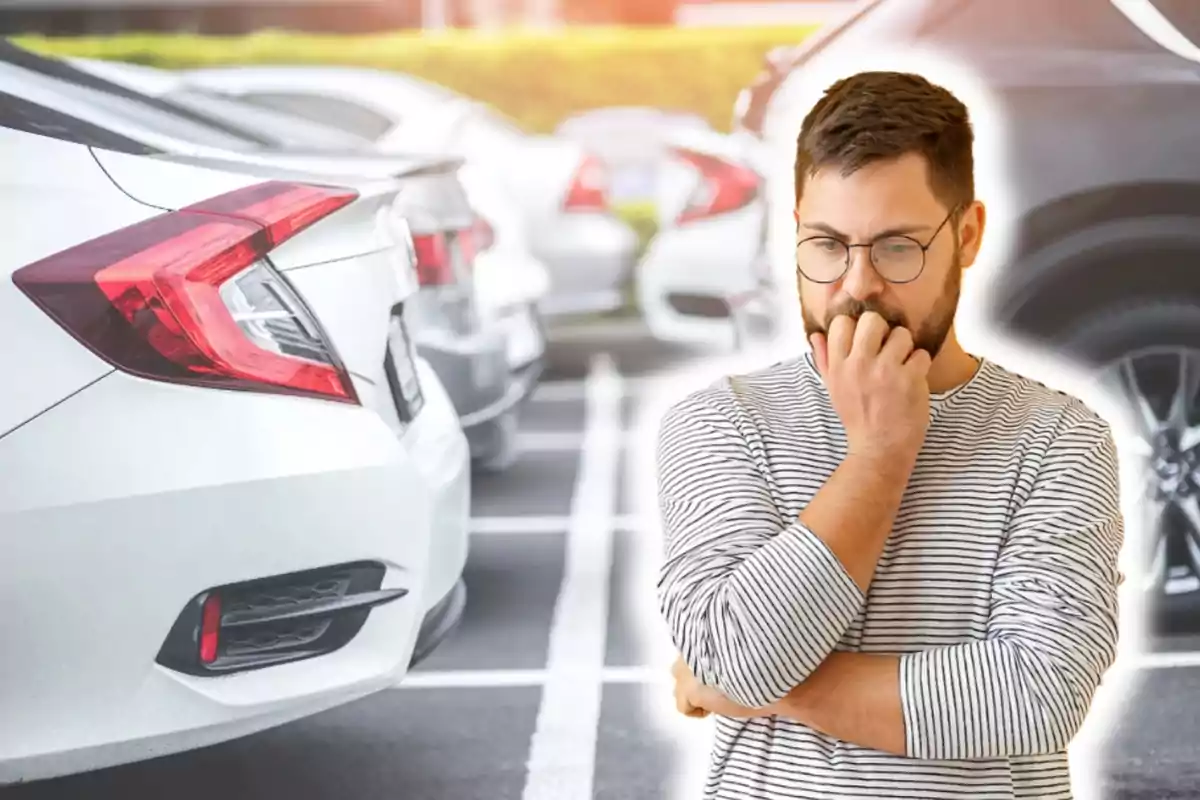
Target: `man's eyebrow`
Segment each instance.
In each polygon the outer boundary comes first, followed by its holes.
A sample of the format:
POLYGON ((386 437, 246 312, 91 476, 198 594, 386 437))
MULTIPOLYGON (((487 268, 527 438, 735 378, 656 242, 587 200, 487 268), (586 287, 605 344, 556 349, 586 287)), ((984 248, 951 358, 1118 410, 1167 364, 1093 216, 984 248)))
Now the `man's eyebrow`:
MULTIPOLYGON (((931 231, 933 226, 926 224, 894 226, 878 232, 871 238, 872 240, 899 235, 911 235, 915 233, 931 231)), ((833 227, 823 222, 814 221, 812 222, 801 222, 800 227, 815 231, 842 240, 848 240, 850 237, 833 227)))

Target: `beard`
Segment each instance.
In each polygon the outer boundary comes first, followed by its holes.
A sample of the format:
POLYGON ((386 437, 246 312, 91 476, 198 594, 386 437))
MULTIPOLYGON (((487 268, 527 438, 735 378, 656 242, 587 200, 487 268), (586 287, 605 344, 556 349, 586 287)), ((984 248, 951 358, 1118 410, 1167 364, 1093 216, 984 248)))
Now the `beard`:
POLYGON ((875 311, 888 323, 890 329, 901 327, 907 328, 914 339, 914 349, 925 349, 933 359, 939 354, 954 324, 961 291, 961 260, 957 253, 947 275, 942 291, 928 316, 915 327, 903 312, 885 306, 874 298, 862 301, 846 297, 834 303, 827 311, 823 323, 818 321, 802 304, 802 315, 807 339, 817 332, 827 334, 829 325, 836 316, 845 315, 856 321, 866 312, 875 311))

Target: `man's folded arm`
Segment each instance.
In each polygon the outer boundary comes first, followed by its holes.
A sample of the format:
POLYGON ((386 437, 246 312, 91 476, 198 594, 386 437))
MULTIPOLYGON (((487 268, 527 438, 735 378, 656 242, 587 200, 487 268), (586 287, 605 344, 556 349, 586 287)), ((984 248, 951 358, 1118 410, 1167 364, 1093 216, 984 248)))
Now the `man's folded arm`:
POLYGON ((676 647, 698 679, 743 705, 762 708, 778 700, 813 671, 833 649, 862 608, 865 595, 826 543, 798 520, 782 519, 767 482, 734 424, 713 407, 694 396, 670 409, 663 419, 658 442, 659 499, 666 543, 666 557, 658 579, 659 603, 676 647))
POLYGON ((1064 750, 1082 724, 1099 683, 1116 656, 1119 576, 1117 561, 1124 533, 1119 504, 1115 447, 1105 425, 1088 420, 1058 436, 1032 492, 1019 509, 998 560, 987 637, 981 641, 894 656, 837 652, 772 710, 844 741, 923 759, 963 760, 1054 753, 1064 750))
POLYGON ((908 753, 918 758, 955 759, 1054 753, 1065 749, 1082 725, 1101 679, 1116 658, 1118 633, 1118 557, 1125 531, 1120 510, 1116 450, 1106 424, 1088 419, 1058 436, 1031 494, 1016 513, 1013 526, 998 560, 986 641, 904 655, 899 670, 908 753))

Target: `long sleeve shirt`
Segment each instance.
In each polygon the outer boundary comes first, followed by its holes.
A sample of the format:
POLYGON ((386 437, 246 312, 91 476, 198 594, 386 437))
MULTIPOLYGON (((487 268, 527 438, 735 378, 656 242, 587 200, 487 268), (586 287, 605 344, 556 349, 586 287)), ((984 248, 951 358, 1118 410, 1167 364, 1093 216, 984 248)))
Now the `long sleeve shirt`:
POLYGON ((984 359, 971 381, 931 398, 931 424, 869 590, 865 595, 823 541, 799 522, 799 514, 841 462, 846 448, 844 430, 809 354, 762 370, 724 379, 677 402, 663 417, 658 444, 659 499, 667 545, 658 585, 661 609, 677 648, 698 678, 746 707, 769 706, 799 684, 834 650, 900 654, 900 688, 908 754, 901 757, 843 742, 784 718, 719 719, 705 797, 716 800, 865 797, 994 800, 1072 797, 1066 747, 1083 722, 1097 686, 1116 656, 1118 559, 1123 537, 1115 446, 1109 425, 1080 401, 984 359))

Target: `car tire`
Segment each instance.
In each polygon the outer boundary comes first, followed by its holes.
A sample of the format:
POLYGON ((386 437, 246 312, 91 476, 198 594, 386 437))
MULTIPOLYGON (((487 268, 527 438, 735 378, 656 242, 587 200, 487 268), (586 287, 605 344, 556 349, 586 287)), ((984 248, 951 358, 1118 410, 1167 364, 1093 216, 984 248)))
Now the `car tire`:
MULTIPOLYGON (((1105 368, 1127 358, 1137 358, 1153 352, 1194 351, 1200 362, 1200 297, 1190 301, 1178 298, 1148 297, 1129 301, 1092 314, 1067 330, 1057 349, 1087 371, 1098 377, 1105 368)), ((1200 587, 1174 595, 1160 592, 1148 599, 1147 609, 1152 629, 1159 633, 1200 632, 1200 587)), ((1139 383, 1159 414, 1165 413, 1166 404, 1178 383, 1169 386, 1167 376, 1171 374, 1170 361, 1158 372, 1139 372, 1139 383), (1157 376, 1163 376, 1159 382, 1152 379, 1157 376)), ((1162 519, 1163 530, 1173 530, 1177 542, 1189 524, 1178 510, 1172 509, 1162 519)), ((1200 398, 1192 401, 1191 416, 1194 422, 1200 422, 1200 398)), ((1200 477, 1195 469, 1192 473, 1200 485, 1200 477)))

